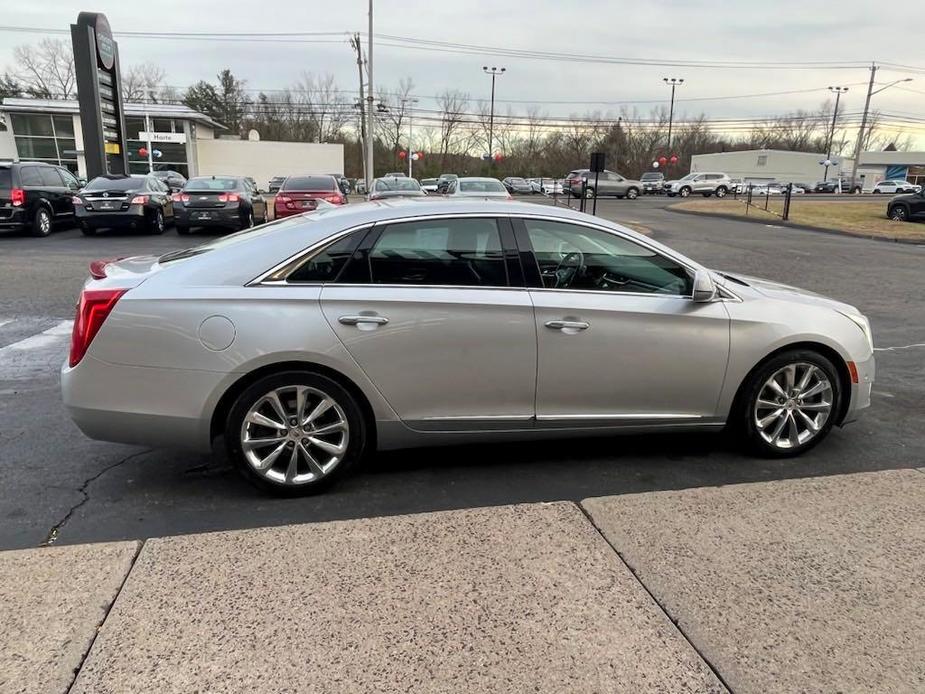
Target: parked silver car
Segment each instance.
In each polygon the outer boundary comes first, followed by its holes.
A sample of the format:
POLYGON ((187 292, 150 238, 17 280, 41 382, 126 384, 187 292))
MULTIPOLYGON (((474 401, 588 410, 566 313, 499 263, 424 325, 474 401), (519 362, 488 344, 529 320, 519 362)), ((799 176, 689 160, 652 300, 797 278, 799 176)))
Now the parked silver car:
POLYGON ((581 197, 583 187, 585 198, 594 198, 596 185, 597 196, 614 196, 621 198, 635 199, 643 193, 644 187, 641 181, 626 178, 620 174, 612 171, 602 171, 597 174, 587 169, 581 169, 570 172, 566 177, 567 185, 572 197, 581 197))
POLYGON ((446 196, 460 198, 470 197, 475 198, 495 198, 510 199, 511 195, 503 183, 497 179, 488 177, 460 177, 450 181, 446 190, 446 196))
POLYGON ((666 187, 666 193, 670 196, 686 197, 694 193, 698 193, 707 197, 714 195, 719 198, 725 197, 728 192, 734 189, 734 184, 727 174, 715 172, 701 172, 699 173, 691 173, 677 181, 671 181, 666 187))
POLYGON ((222 439, 234 464, 256 485, 285 494, 316 492, 344 475, 368 450, 463 442, 733 428, 757 454, 780 457, 802 453, 869 405, 875 365, 869 322, 852 306, 780 284, 711 271, 667 247, 616 224, 571 210, 509 201, 423 199, 335 206, 250 229, 188 250, 95 263, 79 300, 70 357, 62 370, 63 401, 76 424, 92 439, 206 450, 222 439))

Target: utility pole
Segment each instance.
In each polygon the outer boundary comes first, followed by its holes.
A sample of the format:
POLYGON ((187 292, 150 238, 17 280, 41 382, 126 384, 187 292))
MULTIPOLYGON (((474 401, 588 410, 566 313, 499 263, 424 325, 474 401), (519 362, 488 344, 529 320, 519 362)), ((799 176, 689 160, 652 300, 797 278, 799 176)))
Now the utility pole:
POLYGON ((506 72, 506 68, 502 67, 500 69, 494 66, 489 69, 487 66, 483 66, 483 72, 490 75, 492 79, 491 95, 490 118, 489 128, 488 151, 489 162, 493 162, 493 156, 492 152, 493 144, 493 120, 494 112, 495 90, 495 85, 496 77, 506 72))
MULTIPOLYGON (((829 86, 828 89, 832 92, 836 94, 836 98, 833 115, 832 123, 827 145, 827 150, 825 167, 824 172, 824 182, 827 181, 827 176, 831 159, 834 136, 838 113, 839 103, 841 94, 849 91, 849 87, 834 86, 836 87, 829 86)), ((841 182, 839 182, 838 188, 840 193, 841 186, 841 182)))
POLYGON ((851 185, 850 189, 854 191, 856 184, 857 169, 862 148, 864 144, 865 132, 868 116, 870 104, 872 96, 900 83, 911 81, 914 78, 907 78, 894 81, 876 90, 873 89, 875 82, 876 71, 880 68, 873 62, 870 68, 870 77, 866 99, 861 124, 856 143, 852 168, 851 181, 851 185))
POLYGON ((672 127, 673 125, 673 114, 675 98, 675 92, 676 88, 684 83, 684 79, 672 78, 663 78, 664 83, 671 87, 671 93, 669 119, 667 151, 668 156, 671 154, 672 127))
MULTIPOLYGON (((413 116, 413 112, 410 108, 408 111, 409 135, 407 155, 408 163, 408 176, 409 178, 413 177, 413 156, 412 152, 413 116)), ((403 107, 407 103, 412 104, 416 104, 419 100, 416 98, 406 98, 402 100, 403 107)))
POLYGON ((371 181, 374 176, 374 144, 375 140, 373 103, 374 99, 373 62, 373 0, 369 0, 368 27, 368 48, 367 52, 368 68, 367 126, 366 169, 365 174, 367 191, 371 190, 371 181))
POLYGON ((351 43, 357 54, 357 61, 359 80, 359 93, 360 97, 357 103, 360 114, 359 125, 360 149, 363 177, 368 187, 366 149, 367 143, 366 132, 365 99, 363 72, 362 47, 360 41, 360 36, 357 32, 351 39, 351 43))

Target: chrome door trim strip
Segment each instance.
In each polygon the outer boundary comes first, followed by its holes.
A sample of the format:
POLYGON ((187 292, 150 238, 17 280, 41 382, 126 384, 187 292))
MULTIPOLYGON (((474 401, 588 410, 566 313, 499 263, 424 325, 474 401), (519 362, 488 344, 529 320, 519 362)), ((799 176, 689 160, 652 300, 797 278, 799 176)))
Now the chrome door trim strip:
POLYGON ((459 416, 449 416, 427 417, 418 418, 418 421, 461 421, 484 420, 499 420, 522 421, 528 421, 534 419, 533 415, 463 415, 459 416))
POLYGON ((669 419, 673 420, 686 419, 702 419, 703 415, 692 414, 670 413, 619 413, 617 414, 575 414, 553 415, 537 415, 537 421, 564 421, 587 420, 658 420, 669 419))

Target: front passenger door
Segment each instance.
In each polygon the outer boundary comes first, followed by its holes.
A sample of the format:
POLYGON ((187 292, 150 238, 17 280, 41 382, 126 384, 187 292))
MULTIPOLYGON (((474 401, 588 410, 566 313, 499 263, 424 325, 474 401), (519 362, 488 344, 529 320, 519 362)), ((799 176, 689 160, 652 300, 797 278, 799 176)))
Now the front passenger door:
POLYGON ((532 427, 536 371, 536 335, 533 306, 517 271, 516 252, 508 221, 486 217, 422 218, 413 221, 378 225, 368 234, 334 284, 324 284, 320 301, 325 318, 352 356, 403 421, 415 430, 515 429, 532 427))
POLYGON ((536 315, 537 345, 537 377, 536 408, 537 426, 554 427, 572 426, 611 427, 657 424, 715 423, 717 404, 723 382, 729 349, 729 318, 723 302, 693 303, 690 269, 657 251, 619 234, 595 227, 552 220, 526 218, 515 222, 518 245, 535 266, 524 267, 536 315))

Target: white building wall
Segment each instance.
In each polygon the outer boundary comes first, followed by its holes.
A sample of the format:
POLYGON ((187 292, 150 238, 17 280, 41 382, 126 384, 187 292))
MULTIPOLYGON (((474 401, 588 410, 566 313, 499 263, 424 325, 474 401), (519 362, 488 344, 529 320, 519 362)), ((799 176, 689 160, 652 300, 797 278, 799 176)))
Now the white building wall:
MULTIPOLYGON (((756 182, 765 181, 811 183, 823 179, 825 167, 820 162, 825 160, 825 154, 784 151, 780 150, 748 150, 743 151, 696 155, 692 157, 691 172, 723 172, 733 178, 756 182)), ((838 163, 829 167, 827 178, 850 177, 852 160, 848 158, 835 158, 838 163)))
POLYGON ((344 147, 340 144, 296 143, 288 142, 210 139, 197 139, 196 146, 198 175, 234 174, 253 177, 261 188, 266 187, 269 180, 275 176, 303 174, 342 174, 344 170, 344 147))

